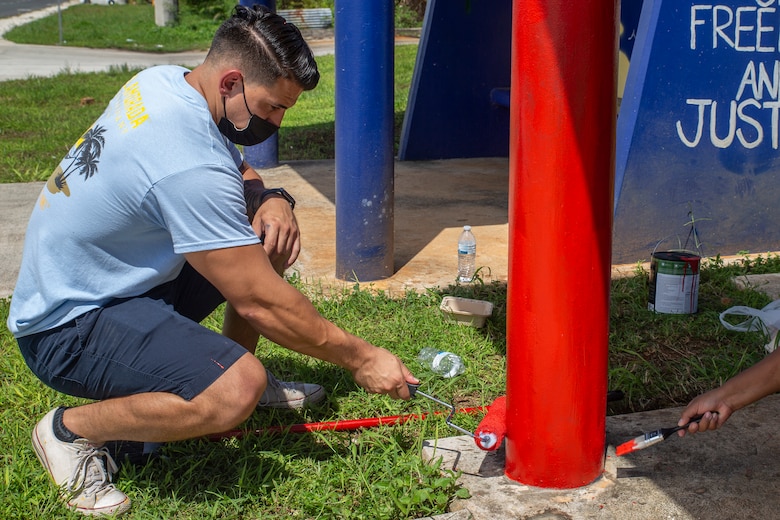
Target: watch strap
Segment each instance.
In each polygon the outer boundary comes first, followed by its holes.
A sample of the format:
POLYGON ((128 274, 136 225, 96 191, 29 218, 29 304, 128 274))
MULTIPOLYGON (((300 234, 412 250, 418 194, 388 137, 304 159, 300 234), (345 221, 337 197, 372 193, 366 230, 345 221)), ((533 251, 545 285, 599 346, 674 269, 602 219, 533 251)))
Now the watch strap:
POLYGON ((280 195, 289 203, 290 207, 294 210, 296 202, 294 198, 283 188, 270 188, 263 191, 261 195, 261 203, 268 195, 280 195))

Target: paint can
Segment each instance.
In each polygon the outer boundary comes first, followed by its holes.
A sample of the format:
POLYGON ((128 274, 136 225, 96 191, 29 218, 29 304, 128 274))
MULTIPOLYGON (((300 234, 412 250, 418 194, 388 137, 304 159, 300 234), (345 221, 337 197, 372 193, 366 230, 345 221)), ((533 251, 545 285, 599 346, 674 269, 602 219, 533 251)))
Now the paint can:
POLYGON ((659 313, 676 314, 689 314, 697 312, 698 302, 700 256, 688 252, 666 251, 664 252, 652 252, 650 269, 648 309, 659 313))

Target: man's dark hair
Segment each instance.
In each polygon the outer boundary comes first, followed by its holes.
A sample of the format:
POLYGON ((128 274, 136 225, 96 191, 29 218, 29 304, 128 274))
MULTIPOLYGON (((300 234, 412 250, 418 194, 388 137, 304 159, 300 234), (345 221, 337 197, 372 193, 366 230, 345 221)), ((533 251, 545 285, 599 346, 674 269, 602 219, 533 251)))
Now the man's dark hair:
POLYGON ((292 79, 305 90, 310 90, 316 87, 320 76, 314 56, 297 27, 264 6, 255 4, 252 8, 237 5, 231 18, 224 22, 217 30, 207 57, 207 61, 214 59, 231 63, 243 72, 247 81, 269 87, 275 84, 279 78, 292 79))

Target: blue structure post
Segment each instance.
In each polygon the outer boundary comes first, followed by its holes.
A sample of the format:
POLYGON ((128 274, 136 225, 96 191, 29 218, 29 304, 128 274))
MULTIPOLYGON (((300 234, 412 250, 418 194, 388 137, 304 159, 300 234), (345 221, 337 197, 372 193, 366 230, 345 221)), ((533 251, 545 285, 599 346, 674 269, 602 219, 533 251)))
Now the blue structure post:
POLYGON ((254 168, 272 168, 278 166, 278 132, 259 144, 250 146, 243 146, 244 158, 248 164, 254 168))
MULTIPOLYGON (((265 141, 257 145, 243 147, 244 158, 247 163, 254 168, 272 168, 278 166, 278 132, 265 141)), ((276 12, 276 0, 239 0, 239 5, 250 7, 256 5, 262 5, 268 8, 273 12, 276 12)))
POLYGON ((378 280, 393 275, 394 173, 393 142, 394 65, 393 0, 335 0, 335 99, 336 241, 336 277, 352 281, 378 280))

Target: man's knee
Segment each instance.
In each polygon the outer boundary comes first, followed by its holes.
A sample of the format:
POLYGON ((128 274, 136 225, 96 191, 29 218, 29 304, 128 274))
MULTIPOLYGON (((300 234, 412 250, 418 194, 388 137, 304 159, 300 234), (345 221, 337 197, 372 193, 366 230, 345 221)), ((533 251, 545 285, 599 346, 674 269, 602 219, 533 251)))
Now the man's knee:
POLYGON ((209 422, 213 423, 217 431, 224 431, 236 426, 248 418, 254 410, 267 385, 267 379, 264 367, 254 355, 247 353, 237 360, 228 370, 200 395, 192 400, 201 406, 209 422))

